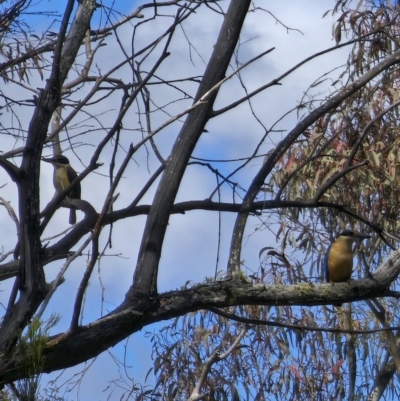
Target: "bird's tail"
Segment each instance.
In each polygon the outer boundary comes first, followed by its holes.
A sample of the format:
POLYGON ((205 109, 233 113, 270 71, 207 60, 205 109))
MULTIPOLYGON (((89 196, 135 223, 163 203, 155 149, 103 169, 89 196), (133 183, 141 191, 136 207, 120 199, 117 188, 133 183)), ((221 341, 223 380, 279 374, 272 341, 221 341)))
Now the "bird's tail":
POLYGON ((69 224, 73 225, 74 224, 76 223, 76 210, 72 209, 70 209, 69 224))

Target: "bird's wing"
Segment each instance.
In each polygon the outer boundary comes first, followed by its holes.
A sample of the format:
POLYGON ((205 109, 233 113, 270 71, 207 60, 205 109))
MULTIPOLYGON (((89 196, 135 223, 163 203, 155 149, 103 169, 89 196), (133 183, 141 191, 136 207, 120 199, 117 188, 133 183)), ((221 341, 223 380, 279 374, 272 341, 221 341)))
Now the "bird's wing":
MULTIPOLYGON (((73 196, 70 196, 75 199, 80 199, 81 197, 81 188, 80 183, 77 183, 73 188, 71 192, 72 192, 73 196)), ((67 175, 69 183, 72 183, 78 176, 74 169, 70 167, 68 168, 67 169, 67 175)))

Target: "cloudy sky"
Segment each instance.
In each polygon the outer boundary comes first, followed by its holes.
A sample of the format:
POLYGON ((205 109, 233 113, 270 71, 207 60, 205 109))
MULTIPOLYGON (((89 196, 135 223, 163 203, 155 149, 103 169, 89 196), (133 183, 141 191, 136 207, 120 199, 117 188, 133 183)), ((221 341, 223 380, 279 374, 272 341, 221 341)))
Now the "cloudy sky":
MULTIPOLYGON (((241 72, 242 81, 249 91, 267 83, 312 54, 334 45, 332 38, 333 17, 330 12, 323 20, 322 15, 334 6, 335 1, 289 0, 256 1, 254 6, 263 8, 249 14, 246 20, 238 55, 239 62, 243 63, 261 52, 271 48, 276 49, 241 72)), ((319 58, 307 64, 282 81, 282 85, 273 87, 252 99, 251 104, 258 120, 252 116, 247 103, 210 122, 195 151, 193 156, 213 159, 246 157, 252 154, 266 128, 270 128, 284 114, 297 105, 309 86, 323 74, 345 63, 349 49, 343 49, 319 58)), ((177 288, 189 281, 196 283, 214 275, 216 267, 218 230, 218 214, 198 211, 171 217, 164 246, 160 268, 159 291, 165 291, 177 288)), ((145 216, 116 223, 113 229, 113 248, 107 251, 91 281, 86 297, 83 323, 88 322, 111 310, 122 301, 131 281, 145 220, 145 216), (101 307, 102 284, 105 288, 104 303, 101 307)), ((173 39, 169 57, 158 71, 158 75, 170 78, 186 77, 201 74, 211 53, 222 22, 221 16, 202 6, 195 18, 191 17, 183 24, 185 35, 181 31, 173 39), (184 36, 190 39, 190 46, 184 36)), ((118 369, 107 352, 94 362, 79 387, 79 400, 106 400, 109 393, 104 391, 111 380, 118 378, 118 369)), ((73 304, 73 298, 85 267, 87 257, 83 256, 71 266, 66 276, 66 280, 52 300, 43 318, 49 317, 52 312, 62 313, 63 318, 54 332, 65 330, 69 325, 73 304)), ((130 164, 117 191, 121 194, 114 209, 126 207, 158 166, 153 156, 148 157, 144 150, 134 156, 135 162, 130 164)), ((152 366, 150 345, 143 333, 136 333, 129 341, 109 351, 122 359, 126 347, 127 362, 136 381, 143 382, 147 370, 152 366)), ((215 179, 209 171, 198 166, 190 166, 184 180, 176 201, 203 199, 208 197, 215 187, 215 179)), ((106 192, 110 146, 100 160, 106 164, 82 183, 82 197, 100 211, 106 192)), ((259 266, 258 253, 263 246, 275 246, 274 238, 266 233, 255 233, 256 220, 250 220, 242 257, 249 268, 256 272, 259 266)), ((108 36, 92 67, 95 73, 104 73, 124 57, 112 36, 108 36)), ((64 151, 77 171, 83 171, 85 161, 94 149, 89 144, 103 134, 101 129, 87 136, 81 144, 79 136, 73 139, 78 146, 75 155, 64 145, 64 151)), ((112 96, 90 111, 105 128, 111 126, 120 101, 118 96, 112 96)), ((142 26, 138 31, 135 46, 139 47, 164 31, 172 19, 157 19, 142 26)), ((245 95, 239 79, 233 79, 223 86, 216 103, 216 110, 245 95)), ((229 215, 222 215, 221 251, 218 270, 225 270, 234 218, 229 215)), ((294 112, 275 126, 276 130, 261 147, 260 154, 265 153, 285 135, 296 123, 297 117, 294 112)), ((155 137, 157 145, 163 157, 167 157, 181 124, 177 121, 155 137)), ((124 120, 123 143, 126 147, 142 138, 137 131, 139 118, 133 110, 124 120)), ((53 195, 51 166, 42 165, 42 205, 50 201, 53 195)), ((59 210, 43 236, 50 236, 67 228, 68 210, 59 210)), ((2 227, 14 234, 4 239, 2 246, 6 252, 15 245, 15 229, 6 211, 2 208, 0 215, 2 227)), ((232 177, 246 187, 260 166, 262 157, 251 162, 245 170, 232 177)), ((159 105, 167 104, 175 94, 155 86, 150 92, 159 105)), ((119 38, 128 52, 131 52, 132 25, 127 25, 118 30, 119 38)), ((142 2, 114 1, 116 9, 127 15, 142 2)), ((10 182, 3 190, 2 196, 16 208, 16 192, 10 182)), ((33 19, 37 34, 41 34, 49 25, 50 17, 33 19)), ((191 104, 188 100, 168 105, 168 111, 172 116, 191 104)), ((312 93, 321 99, 330 93, 329 82, 316 88, 312 93)), ((48 280, 53 279, 63 264, 59 261, 47 267, 48 280)), ((133 82, 132 73, 125 67, 115 75, 127 82, 133 82)), ((160 112, 154 115, 153 130, 170 117, 160 112)), ((1 283, 1 302, 6 306, 10 283, 1 283)), ((98 10, 92 28, 105 25, 104 13, 98 10)), ((152 187, 141 203, 150 203, 156 186, 152 187)), ((63 11, 66 1, 52 1, 50 5, 63 11)), ((21 112, 20 119, 25 128, 29 120, 29 113, 21 112)), ((232 195, 227 188, 222 191, 222 200, 231 201, 232 195)), ((42 81, 33 77, 30 83, 33 88, 44 86, 42 81)), ((2 150, 13 147, 13 138, 6 138, 2 150)), ((234 168, 221 163, 218 167, 224 174, 234 168)), ((81 365, 65 373, 64 378, 82 369, 81 365)), ((33 93, 21 91, 21 98, 31 98, 33 93)), ((116 389, 112 399, 119 399, 122 390, 116 389)), ((87 129, 97 129, 91 119, 86 125, 87 129)), ((193 84, 186 90, 194 94, 197 87, 193 84)), ((38 7, 47 8, 48 2, 39 2, 38 7)), ((224 0, 220 4, 225 10, 229 2, 224 0)), ((86 124, 80 115, 80 130, 86 124)), ((151 67, 152 57, 143 65, 151 67)), ((125 153, 121 151, 117 159, 121 161, 125 153)), ((0 173, 0 178, 9 181, 4 173, 0 173)), ((159 325, 146 330, 157 330, 159 325)), ((108 236, 105 229, 103 241, 108 236)), ((44 154, 51 155, 51 148, 44 154)), ((78 398, 71 394, 70 399, 78 398)), ((74 132, 72 123, 70 133, 74 132)))

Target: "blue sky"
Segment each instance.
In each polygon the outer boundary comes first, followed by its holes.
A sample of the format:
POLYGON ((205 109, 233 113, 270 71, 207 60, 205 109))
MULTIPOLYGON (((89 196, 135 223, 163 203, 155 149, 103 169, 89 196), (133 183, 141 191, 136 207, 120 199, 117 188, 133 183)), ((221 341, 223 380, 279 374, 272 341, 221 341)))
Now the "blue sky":
MULTIPOLYGON (((323 13, 334 5, 334 1, 290 0, 271 0, 267 9, 287 25, 301 31, 290 31, 276 23, 269 14, 261 11, 249 14, 245 24, 239 58, 242 62, 273 46, 275 50, 241 73, 243 81, 250 90, 268 82, 313 53, 334 45, 331 27, 333 21, 330 15, 322 19, 323 13)), ((178 288, 189 280, 199 282, 215 274, 218 231, 217 214, 194 211, 183 215, 171 216, 160 265, 159 290, 164 291, 178 288)), ((88 322, 111 310, 122 301, 131 281, 145 218, 141 216, 132 220, 120 221, 114 226, 113 247, 102 260, 92 278, 86 297, 83 322, 88 322), (105 287, 104 302, 101 308, 102 283, 105 287)), ((212 120, 206 127, 209 132, 203 136, 194 152, 194 156, 212 159, 243 157, 252 153, 264 131, 263 126, 250 116, 248 104, 243 104, 227 114, 225 118, 212 120)), ((174 38, 171 48, 171 56, 160 69, 160 74, 175 77, 200 75, 210 55, 222 18, 204 7, 184 25, 186 34, 200 55, 190 49, 181 32, 174 38)), ((277 86, 253 98, 252 105, 265 127, 270 127, 288 110, 295 107, 310 84, 320 75, 345 62, 348 50, 344 49, 309 63, 277 86)), ((103 392, 111 380, 118 378, 118 370, 108 353, 103 353, 93 364, 79 387, 79 397, 73 391, 68 399, 93 400, 107 400, 107 392, 103 392)), ((73 304, 73 297, 86 265, 87 253, 72 264, 66 276, 66 281, 53 298, 43 318, 50 316, 55 311, 62 314, 63 319, 55 329, 54 334, 68 328, 73 304)), ((132 192, 138 191, 148 179, 158 166, 153 157, 147 158, 146 152, 142 151, 134 156, 135 162, 130 164, 118 192, 122 193, 115 206, 119 208, 126 206, 132 198, 132 192)), ((197 166, 190 166, 176 200, 205 199, 215 187, 215 178, 206 170, 197 166)), ((127 364, 132 367, 129 372, 137 382, 143 382, 145 374, 152 365, 149 341, 141 332, 132 336, 127 345, 127 364)), ((82 197, 91 202, 98 212, 103 204, 105 193, 101 189, 107 182, 109 147, 100 159, 106 164, 83 182, 82 197)), ((265 232, 249 236, 244 246, 242 258, 257 271, 259 265, 258 252, 264 246, 275 246, 275 239, 265 232)), ((106 45, 96 56, 92 73, 104 72, 123 57, 114 41, 114 35, 105 40, 106 45)), ((232 215, 222 215, 222 238, 219 270, 225 269, 234 219, 232 215)), ((215 108, 223 107, 244 94, 238 79, 233 79, 223 86, 217 100, 215 108)), ((80 162, 93 150, 90 141, 96 141, 102 130, 85 136, 85 143, 76 148, 76 157, 71 151, 67 154, 78 173, 84 168, 80 162)), ((91 111, 105 127, 110 126, 114 109, 119 108, 119 96, 111 97, 95 111, 91 111)), ((157 136, 157 144, 166 158, 181 123, 174 123, 157 136)), ((261 152, 267 152, 295 123, 297 116, 293 113, 276 126, 282 132, 271 135, 262 147, 261 152)), ((162 21, 151 21, 139 30, 136 46, 140 46, 165 28, 162 21)), ((50 30, 54 31, 59 21, 58 17, 26 15, 26 21, 34 26, 38 36, 55 20, 50 30)), ((138 117, 133 111, 124 120, 124 145, 140 140, 140 134, 134 131, 138 117)), ((52 198, 54 190, 51 185, 52 167, 45 164, 42 168, 42 200, 43 206, 52 198)), ((68 210, 59 210, 43 236, 52 236, 66 227, 68 210)), ((249 183, 263 161, 259 158, 252 161, 247 168, 234 176, 234 180, 249 183)), ((66 0, 37 2, 37 10, 63 11, 66 0)), ((126 50, 131 51, 132 28, 133 24, 121 28, 118 32, 126 50)), ((128 14, 139 2, 113 1, 113 5, 122 14, 128 14)), ((98 9, 90 27, 95 29, 106 25, 105 14, 98 9)), ((5 210, 0 210, 0 223, 14 234, 15 230, 5 210)), ((2 195, 16 207, 16 192, 10 183, 2 195)), ((161 104, 168 101, 170 93, 156 87, 151 89, 161 104)), ((64 263, 60 261, 46 267, 48 281, 52 279, 64 263)), ((0 301, 6 303, 10 283, 2 282, 0 301)), ((128 82, 132 80, 130 70, 123 69, 114 75, 128 82)), ((190 101, 169 105, 170 114, 178 113, 190 101)), ((109 351, 123 359, 125 343, 109 351)), ((29 84, 35 88, 45 85, 38 76, 33 76, 29 84)), ((221 163, 217 166, 223 174, 233 170, 232 165, 221 163)), ((329 86, 320 85, 316 91, 322 97, 329 93, 329 86)), ((257 219, 252 219, 248 225, 247 235, 253 234, 257 219)), ((223 200, 230 201, 232 197, 229 188, 222 189, 223 200)), ((162 124, 168 117, 160 113, 155 116, 155 123, 162 124)), ((6 251, 14 246, 14 237, 2 244, 6 251)), ((155 185, 142 202, 151 203, 155 185)), ((25 112, 20 118, 27 127, 30 114, 25 112)), ((81 370, 80 366, 66 371, 65 376, 81 370)), ((43 376, 43 383, 55 377, 56 373, 43 376)), ((146 330, 158 330, 164 323, 160 323, 146 330)), ((109 230, 105 229, 101 239, 104 243, 109 230)), ((95 128, 92 120, 82 127, 95 128)), ((261 7, 267 6, 262 0, 254 2, 261 7)), ((119 399, 117 388, 111 399, 119 399)), ((124 156, 122 150, 117 157, 119 162, 124 156)), ((4 173, 0 173, 1 180, 8 180, 4 173)), ((109 6, 111 2, 103 1, 102 5, 109 6)), ((225 8, 229 2, 225 1, 220 4, 225 8)), ((188 91, 196 89, 192 84, 188 91)), ((10 137, 8 145, 13 145, 10 137)))

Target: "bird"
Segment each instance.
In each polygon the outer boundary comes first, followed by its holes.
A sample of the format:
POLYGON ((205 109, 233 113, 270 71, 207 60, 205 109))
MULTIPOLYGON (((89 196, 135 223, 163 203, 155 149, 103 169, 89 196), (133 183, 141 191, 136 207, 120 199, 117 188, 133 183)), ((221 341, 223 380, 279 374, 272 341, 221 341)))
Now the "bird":
MULTIPOLYGON (((371 236, 362 234, 356 231, 350 230, 344 230, 334 242, 330 245, 325 254, 324 259, 324 268, 326 281, 334 283, 343 282, 347 281, 351 277, 353 266, 353 251, 352 246, 355 241, 371 238, 371 236)), ((335 304, 335 306, 339 306, 342 304, 335 304)))
MULTIPOLYGON (((53 179, 53 184, 57 193, 60 193, 70 185, 78 176, 75 170, 70 166, 69 159, 62 155, 57 155, 51 158, 42 158, 43 161, 47 162, 52 164, 54 168, 53 179)), ((72 199, 81 199, 81 188, 80 183, 76 183, 72 188, 67 194, 66 197, 72 199)), ((74 208, 70 208, 69 224, 76 224, 76 212, 74 208)))

